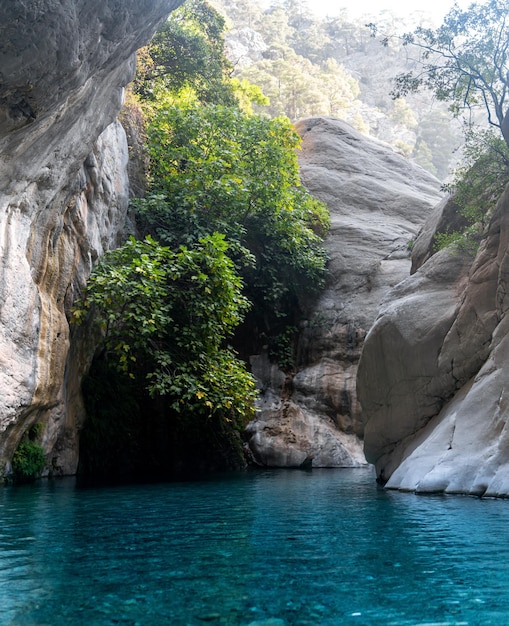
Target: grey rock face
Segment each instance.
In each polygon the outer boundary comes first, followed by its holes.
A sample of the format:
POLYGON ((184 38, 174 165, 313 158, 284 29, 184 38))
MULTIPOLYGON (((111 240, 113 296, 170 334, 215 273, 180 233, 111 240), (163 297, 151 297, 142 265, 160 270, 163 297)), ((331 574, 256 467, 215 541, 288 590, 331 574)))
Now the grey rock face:
POLYGON ((509 496, 508 409, 507 384, 508 377, 507 296, 509 225, 509 192, 506 188, 475 259, 444 251, 431 257, 408 279, 389 294, 377 320, 367 337, 359 369, 358 391, 367 419, 365 436, 367 456, 391 488, 424 492, 442 492, 497 496, 509 496))
POLYGON ((363 423, 356 391, 357 368, 365 336, 376 317, 381 302, 391 288, 409 275, 410 265, 408 246, 440 197, 438 181, 428 173, 392 151, 390 147, 362 135, 340 120, 329 118, 314 118, 300 121, 296 127, 303 140, 300 163, 303 182, 315 196, 327 203, 331 213, 331 230, 326 241, 330 261, 327 287, 301 329, 298 352, 298 367, 294 375, 286 378, 263 358, 258 360, 254 372, 260 382, 262 393, 258 418, 248 428, 249 445, 256 460, 263 465, 296 466, 310 462, 315 466, 351 466, 366 462, 362 451, 363 423))
POLYGON ((246 67, 263 58, 263 52, 268 48, 261 35, 256 31, 248 27, 238 29, 233 33, 228 33, 226 37, 226 47, 228 57, 236 67, 246 67))
POLYGON ((133 75, 135 50, 148 40, 162 18, 181 3, 177 0, 42 0, 36 3, 4 2, 0 4, 0 179, 0 473, 9 461, 24 431, 37 421, 46 424, 45 443, 49 462, 61 473, 74 473, 77 461, 76 430, 82 417, 78 383, 90 355, 70 332, 68 318, 71 305, 89 273, 93 262, 108 248, 118 245, 124 225, 128 194, 126 144, 121 126, 113 123, 121 105, 123 88, 133 75))

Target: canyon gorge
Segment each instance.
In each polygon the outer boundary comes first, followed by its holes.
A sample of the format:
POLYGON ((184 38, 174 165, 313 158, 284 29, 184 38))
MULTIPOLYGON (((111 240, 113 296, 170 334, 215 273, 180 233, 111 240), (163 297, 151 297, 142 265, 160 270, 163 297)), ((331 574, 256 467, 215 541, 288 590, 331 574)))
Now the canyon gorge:
MULTIPOLYGON (((327 285, 299 329, 296 366, 291 374, 280 371, 264 353, 252 356, 250 364, 260 390, 257 418, 246 429, 246 445, 255 464, 267 467, 346 467, 374 463, 380 481, 397 490, 509 496, 508 399, 507 395, 508 303, 509 193, 503 194, 475 256, 448 250, 434 251, 433 234, 454 219, 454 208, 441 192, 439 181, 388 146, 363 135, 338 119, 318 116, 295 123, 303 142, 299 158, 303 183, 331 211, 331 229, 325 243, 330 258, 327 285)), ((80 386, 94 354, 95 338, 92 327, 70 328, 71 308, 83 289, 94 263, 109 249, 119 245, 129 230, 128 145, 118 117, 124 88, 133 77, 135 51, 147 41, 179 0, 65 0, 42 0, 35 10, 21 2, 0 6, 0 297, 0 474, 8 473, 12 456, 23 434, 36 422, 44 425, 42 439, 48 472, 58 476, 75 474, 79 457, 79 434, 86 417, 80 386)))

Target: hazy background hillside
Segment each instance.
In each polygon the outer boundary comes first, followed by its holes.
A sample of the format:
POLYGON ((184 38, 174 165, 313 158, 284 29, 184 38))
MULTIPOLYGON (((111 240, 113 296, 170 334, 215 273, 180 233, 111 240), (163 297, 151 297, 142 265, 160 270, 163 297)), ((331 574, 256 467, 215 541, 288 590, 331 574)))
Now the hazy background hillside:
MULTIPOLYGON (((326 115, 345 119, 361 132, 389 143, 394 149, 422 166, 442 180, 446 178, 456 158, 455 152, 461 143, 460 125, 454 122, 444 103, 437 102, 430 94, 424 93, 394 100, 390 96, 392 78, 399 73, 408 71, 415 66, 416 52, 393 38, 386 48, 372 36, 366 25, 368 17, 350 18, 347 9, 337 9, 337 16, 323 17, 313 14, 306 3, 298 0, 287 0, 266 8, 255 0, 214 0, 214 4, 228 19, 227 51, 234 66, 234 76, 259 85, 270 100, 269 106, 258 106, 257 111, 271 116, 286 115, 294 121, 309 116, 326 115)), ((434 26, 429 15, 419 10, 402 19, 389 11, 381 11, 373 20, 381 33, 392 35, 410 31, 418 24, 434 26)))

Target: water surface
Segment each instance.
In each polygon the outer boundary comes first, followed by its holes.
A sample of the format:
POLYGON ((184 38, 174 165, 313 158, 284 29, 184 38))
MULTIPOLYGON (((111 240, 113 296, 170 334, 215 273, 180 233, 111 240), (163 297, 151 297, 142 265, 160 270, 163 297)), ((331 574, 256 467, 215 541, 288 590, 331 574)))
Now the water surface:
POLYGON ((388 625, 472 625, 509 624, 509 501, 450 496, 433 497, 384 491, 377 487, 371 469, 295 471, 281 470, 250 472, 195 482, 79 489, 72 480, 42 482, 36 485, 0 489, 0 624, 56 626, 130 624, 295 626, 388 625))

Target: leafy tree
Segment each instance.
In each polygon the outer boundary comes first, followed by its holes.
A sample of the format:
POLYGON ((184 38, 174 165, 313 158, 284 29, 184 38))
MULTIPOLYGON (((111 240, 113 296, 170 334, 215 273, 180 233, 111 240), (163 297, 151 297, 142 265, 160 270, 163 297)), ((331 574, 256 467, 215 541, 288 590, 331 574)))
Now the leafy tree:
POLYGON ((267 107, 270 102, 268 98, 259 86, 249 82, 247 79, 232 78, 231 82, 239 109, 243 112, 250 115, 254 113, 254 106, 267 107))
POLYGON ((118 480, 186 475, 200 471, 241 467, 245 464, 240 433, 254 412, 255 384, 244 364, 226 342, 245 313, 248 301, 241 293, 241 281, 227 254, 227 245, 222 235, 214 234, 195 243, 192 249, 183 246, 174 251, 148 238, 140 242, 131 237, 122 247, 106 254, 93 271, 80 307, 75 310, 75 320, 80 321, 92 310, 103 331, 102 350, 97 353, 83 388, 87 417, 80 441, 80 478, 118 480))
POLYGON ((329 217, 324 205, 309 195, 300 182, 296 150, 299 146, 300 139, 286 118, 268 119, 243 113, 238 109, 215 106, 174 106, 157 112, 149 131, 149 142, 152 165, 152 193, 136 202, 142 230, 151 234, 163 244, 173 247, 183 244, 193 246, 198 239, 214 231, 223 232, 230 243, 230 251, 244 278, 245 292, 253 304, 257 327, 265 333, 278 321, 293 316, 306 296, 317 291, 323 283, 326 257, 320 238, 327 231, 329 217))
MULTIPOLYGON (((253 102, 264 103, 260 90, 245 80, 231 79, 223 48, 224 20, 203 0, 193 0, 170 18, 139 58, 139 70, 133 100, 140 114, 131 107, 128 119, 138 138, 148 146, 148 181, 139 187, 148 194, 135 202, 141 240, 131 239, 104 257, 94 269, 82 301, 73 314, 78 323, 92 311, 103 329, 102 351, 97 355, 85 393, 89 417, 83 434, 83 471, 100 474, 112 472, 112 463, 96 463, 98 456, 114 456, 128 473, 144 466, 164 466, 169 458, 194 467, 217 455, 212 467, 238 466, 243 457, 239 432, 254 414, 255 382, 229 343, 247 314, 249 301, 256 305, 255 323, 266 328, 295 313, 304 296, 317 290, 324 278, 325 258, 320 236, 328 227, 328 211, 300 185, 296 152, 300 142, 288 119, 269 120, 247 113, 253 102), (110 394, 129 389, 129 415, 110 394), (97 390, 98 379, 108 388, 106 395, 97 390), (138 121, 147 123, 140 132, 138 121)), ((258 329, 250 322, 248 336, 258 336, 258 329)))
POLYGON ((204 0, 188 0, 173 13, 157 32, 149 45, 138 54, 138 70, 134 85, 135 92, 145 98, 155 99, 158 93, 156 85, 176 93, 187 87, 192 89, 201 102, 215 102, 228 105, 235 104, 233 85, 228 79, 233 69, 225 54, 224 45, 225 20, 220 13, 204 0))
MULTIPOLYGON (((489 124, 499 129, 509 146, 509 117, 508 113, 509 77, 509 16, 507 0, 491 0, 481 3, 474 3, 466 10, 461 10, 456 4, 444 19, 444 23, 437 29, 419 27, 413 32, 403 36, 403 45, 411 45, 422 51, 418 70, 400 74, 396 77, 393 95, 399 97, 418 90, 424 87, 431 89, 439 100, 452 102, 452 109, 456 112, 481 106, 486 110, 489 124)), ((390 39, 385 37, 384 41, 387 46, 390 39)))
POLYGON ((248 306, 247 300, 241 293, 242 283, 226 253, 228 248, 223 236, 217 233, 199 240, 192 249, 182 246, 177 252, 160 245, 148 236, 143 242, 130 238, 125 245, 106 254, 92 273, 81 308, 75 310, 75 319, 79 322, 92 307, 104 333, 104 348, 107 358, 113 361, 118 369, 136 379, 144 378, 151 396, 164 396, 173 412, 185 417, 218 415, 239 429, 253 413, 254 382, 232 350, 224 346, 224 342, 241 320, 248 306))

